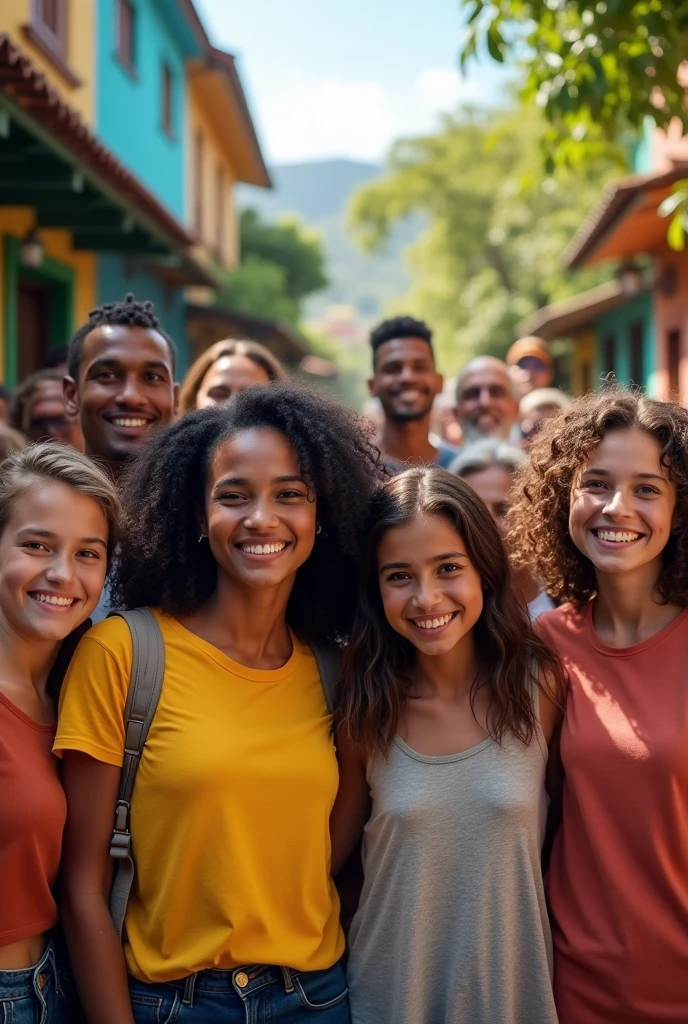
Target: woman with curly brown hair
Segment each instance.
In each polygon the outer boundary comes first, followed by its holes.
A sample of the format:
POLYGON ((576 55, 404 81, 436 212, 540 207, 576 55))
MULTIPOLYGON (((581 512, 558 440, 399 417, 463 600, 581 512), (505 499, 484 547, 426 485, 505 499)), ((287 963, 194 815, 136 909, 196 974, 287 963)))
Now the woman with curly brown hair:
POLYGON ((523 564, 532 565, 552 595, 568 603, 539 619, 538 630, 560 655, 568 670, 568 692, 560 745, 563 773, 562 826, 555 837, 548 880, 555 955, 555 994, 560 1024, 660 1024, 688 1019, 688 412, 676 405, 654 401, 634 393, 614 392, 576 399, 570 408, 547 422, 533 442, 510 515, 513 551, 523 564))
POLYGON ((225 407, 194 412, 154 436, 131 467, 122 492, 128 519, 118 554, 114 591, 118 607, 152 606, 164 640, 165 664, 162 692, 144 750, 132 800, 131 831, 136 874, 126 913, 124 950, 108 914, 109 842, 125 747, 124 709, 132 665, 132 640, 121 618, 99 623, 81 643, 67 677, 56 746, 64 755, 64 777, 69 809, 64 870, 66 931, 75 975, 90 1024, 129 1024, 178 1019, 189 1024, 269 1020, 279 1024, 300 1024, 316 1014, 323 1024, 349 1024, 347 990, 340 960, 344 947, 337 894, 330 876, 329 818, 339 782, 331 726, 313 644, 346 639, 354 613, 366 508, 381 473, 379 452, 361 431, 357 416, 332 399, 283 382, 242 391, 225 407))
POLYGON ((286 371, 278 359, 265 347, 254 341, 230 338, 216 343, 201 354, 188 371, 181 387, 179 413, 183 415, 194 410, 226 403, 232 395, 251 385, 268 383, 286 377, 286 371))

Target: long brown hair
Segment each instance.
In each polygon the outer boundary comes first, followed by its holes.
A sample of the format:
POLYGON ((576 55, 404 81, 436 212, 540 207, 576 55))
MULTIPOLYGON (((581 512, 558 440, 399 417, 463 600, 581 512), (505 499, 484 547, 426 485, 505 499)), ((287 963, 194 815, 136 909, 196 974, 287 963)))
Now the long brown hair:
POLYGON ((179 414, 183 415, 196 409, 197 396, 206 375, 212 366, 223 357, 242 355, 249 359, 266 372, 269 381, 279 380, 287 376, 286 370, 278 359, 264 346, 254 341, 229 338, 218 342, 202 353, 189 369, 183 382, 180 393, 179 414))
POLYGON ((471 690, 471 706, 480 687, 488 685, 491 693, 490 732, 499 743, 508 731, 527 745, 536 733, 537 713, 533 698, 543 674, 556 700, 563 689, 562 669, 556 656, 533 631, 526 609, 512 587, 508 556, 491 514, 467 483, 437 466, 409 470, 387 482, 372 499, 360 597, 351 641, 345 655, 338 722, 353 742, 371 753, 386 754, 398 728, 398 724, 413 683, 416 650, 412 643, 398 634, 386 620, 380 592, 377 551, 385 531, 425 515, 444 517, 463 539, 469 559, 480 576, 484 589, 484 607, 473 633, 480 670, 471 690))

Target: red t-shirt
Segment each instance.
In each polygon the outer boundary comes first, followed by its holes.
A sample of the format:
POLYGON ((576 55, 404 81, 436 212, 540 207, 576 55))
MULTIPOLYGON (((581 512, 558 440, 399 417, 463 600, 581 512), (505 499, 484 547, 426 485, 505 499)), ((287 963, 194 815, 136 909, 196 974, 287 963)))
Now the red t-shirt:
POLYGON ((543 615, 536 624, 539 633, 563 658, 570 682, 561 739, 561 752, 565 774, 562 826, 555 840, 548 881, 548 893, 553 922, 555 1000, 561 1024, 658 1024, 688 1022, 688 608, 651 639, 624 649, 603 645, 593 628, 592 603, 578 613, 569 605, 543 615))
POLYGON ((57 879, 66 813, 66 799, 59 779, 57 758, 51 752, 56 730, 56 725, 43 725, 34 721, 0 693, 0 947, 46 932, 56 924, 57 912, 52 890, 57 879))

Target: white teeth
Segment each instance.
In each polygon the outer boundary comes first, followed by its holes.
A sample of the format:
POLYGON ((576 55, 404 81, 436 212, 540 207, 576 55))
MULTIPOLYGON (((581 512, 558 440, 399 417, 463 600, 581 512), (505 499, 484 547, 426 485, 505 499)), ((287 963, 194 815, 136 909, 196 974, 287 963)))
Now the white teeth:
POLYGON ((113 424, 120 427, 143 427, 147 425, 147 420, 143 418, 125 417, 116 417, 112 419, 113 424))
POLYGON ((58 596, 41 593, 37 593, 33 595, 34 599, 40 602, 63 607, 64 606, 71 606, 74 602, 75 599, 66 597, 58 597, 58 596))
POLYGON ((599 529, 596 531, 599 539, 609 542, 624 543, 632 542, 640 537, 639 533, 628 531, 623 532, 599 529))
POLYGON ((286 546, 286 542, 279 542, 277 543, 262 545, 252 545, 242 544, 241 549, 245 552, 251 554, 263 555, 281 552, 286 546))
POLYGON ((448 614, 439 618, 429 619, 430 620, 417 621, 417 625, 421 628, 426 629, 436 629, 448 623, 452 618, 454 614, 448 614))

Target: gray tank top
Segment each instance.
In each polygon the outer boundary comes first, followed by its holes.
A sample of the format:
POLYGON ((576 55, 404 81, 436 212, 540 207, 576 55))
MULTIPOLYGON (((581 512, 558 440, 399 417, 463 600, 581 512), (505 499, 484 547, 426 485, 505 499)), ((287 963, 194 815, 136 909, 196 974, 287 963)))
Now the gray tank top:
POLYGON ((363 838, 364 884, 360 904, 351 927, 348 976, 353 1024, 557 1024, 553 998, 551 940, 540 863, 547 804, 544 782, 547 748, 540 729, 528 747, 508 734, 500 745, 490 738, 460 754, 430 757, 415 752, 397 736, 386 760, 376 756, 368 766, 367 776, 372 796, 372 813, 363 838))

